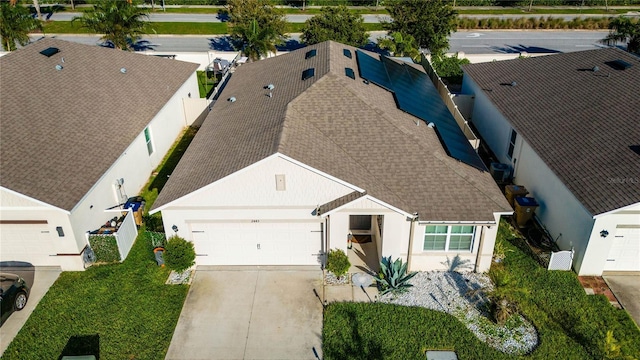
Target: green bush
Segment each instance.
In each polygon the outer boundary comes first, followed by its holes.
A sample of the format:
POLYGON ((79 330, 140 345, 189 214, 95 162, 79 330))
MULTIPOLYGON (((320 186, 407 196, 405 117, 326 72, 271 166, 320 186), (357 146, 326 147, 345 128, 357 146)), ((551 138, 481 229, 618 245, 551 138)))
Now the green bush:
POLYGON ((96 262, 109 263, 118 262, 121 260, 119 251, 116 239, 114 235, 101 235, 95 234, 89 236, 89 242, 92 249, 96 256, 96 262))
POLYGON ((195 264, 195 251, 193 243, 177 236, 173 236, 167 241, 163 257, 166 264, 169 268, 177 272, 183 272, 195 264))
POLYGON ((166 247, 166 238, 164 233, 148 231, 146 231, 145 234, 146 237, 150 243, 153 249, 158 248, 162 248, 166 247))
POLYGON ((465 64, 469 64, 471 62, 465 58, 459 58, 457 53, 451 57, 443 56, 434 56, 432 60, 433 67, 436 72, 441 78, 446 79, 448 83, 457 84, 462 84, 463 72, 461 66, 465 64))
POLYGON ((343 250, 337 249, 333 249, 329 251, 327 262, 327 270, 333 273, 336 277, 340 277, 346 274, 351 266, 350 262, 347 256, 343 250))

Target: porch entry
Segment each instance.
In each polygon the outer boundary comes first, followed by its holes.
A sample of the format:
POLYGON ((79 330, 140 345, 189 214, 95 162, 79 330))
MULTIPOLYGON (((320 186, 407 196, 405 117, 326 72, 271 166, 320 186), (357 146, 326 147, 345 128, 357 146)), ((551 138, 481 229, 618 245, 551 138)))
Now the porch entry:
POLYGON ((351 245, 348 251, 348 256, 351 263, 350 273, 364 272, 376 275, 379 270, 380 255, 382 247, 382 228, 384 221, 384 215, 350 215, 349 220, 349 228, 348 239, 351 245))

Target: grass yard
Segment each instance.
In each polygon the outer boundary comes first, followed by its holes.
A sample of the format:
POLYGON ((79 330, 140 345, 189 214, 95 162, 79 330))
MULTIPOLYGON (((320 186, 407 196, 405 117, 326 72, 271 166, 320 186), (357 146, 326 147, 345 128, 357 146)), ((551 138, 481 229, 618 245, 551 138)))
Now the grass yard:
POLYGON ((529 355, 520 357, 507 355, 496 350, 479 340, 460 322, 453 316, 441 312, 415 307, 406 307, 377 303, 335 303, 328 306, 324 316, 323 339, 324 359, 424 359, 424 352, 428 349, 451 349, 457 352, 459 359, 559 359, 568 360, 605 359, 605 340, 607 330, 612 330, 615 338, 621 346, 621 354, 609 359, 624 359, 624 355, 640 358, 640 331, 625 311, 614 308, 603 295, 586 295, 573 272, 548 271, 542 268, 531 258, 512 244, 514 236, 504 221, 500 226, 498 241, 503 243, 506 249, 505 267, 518 282, 518 286, 530 291, 516 294, 521 313, 534 324, 538 331, 540 340, 539 346, 529 355))
POLYGON ((188 289, 187 285, 164 285, 169 273, 168 268, 160 268, 155 263, 151 245, 142 228, 138 237, 126 260, 121 264, 94 266, 83 272, 63 272, 42 300, 19 333, 4 353, 3 360, 24 359, 58 359, 62 353, 74 353, 80 347, 99 348, 99 359, 164 359, 188 289))

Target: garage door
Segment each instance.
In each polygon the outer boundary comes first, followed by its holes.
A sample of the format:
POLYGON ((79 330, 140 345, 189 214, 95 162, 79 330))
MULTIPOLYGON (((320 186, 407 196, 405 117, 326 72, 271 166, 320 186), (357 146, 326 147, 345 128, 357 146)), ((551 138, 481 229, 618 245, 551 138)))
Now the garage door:
POLYGON ((4 223, 0 225, 0 261, 22 261, 29 262, 34 265, 56 265, 56 256, 50 256, 56 254, 54 249, 53 238, 46 223, 40 224, 8 224, 4 223))
POLYGON ((640 228, 636 226, 629 226, 617 228, 607 260, 604 269, 606 271, 640 271, 640 228))
POLYGON ((321 223, 292 221, 284 222, 255 222, 245 221, 243 222, 208 223, 194 223, 190 225, 197 256, 195 261, 199 265, 319 265, 318 255, 321 251, 321 223))

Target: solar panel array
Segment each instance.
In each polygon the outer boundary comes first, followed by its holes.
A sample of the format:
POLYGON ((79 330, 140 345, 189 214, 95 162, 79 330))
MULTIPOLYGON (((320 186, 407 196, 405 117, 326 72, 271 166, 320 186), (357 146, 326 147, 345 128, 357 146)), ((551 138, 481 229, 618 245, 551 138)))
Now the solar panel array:
POLYGON ((370 56, 359 50, 355 50, 360 76, 367 80, 392 92, 399 109, 419 118, 427 123, 433 123, 439 138, 449 156, 481 170, 486 172, 486 168, 478 155, 472 147, 466 137, 440 97, 435 87, 432 83, 428 75, 406 64, 396 62, 384 56, 379 60, 370 56))

